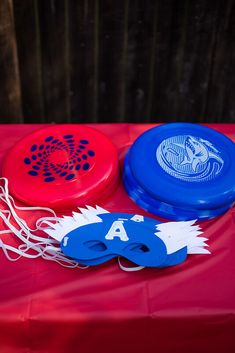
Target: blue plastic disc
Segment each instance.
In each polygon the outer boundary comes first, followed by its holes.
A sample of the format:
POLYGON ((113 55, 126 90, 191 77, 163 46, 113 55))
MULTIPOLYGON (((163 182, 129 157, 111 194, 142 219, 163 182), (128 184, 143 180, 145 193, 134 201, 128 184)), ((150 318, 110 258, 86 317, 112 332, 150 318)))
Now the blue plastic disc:
POLYGON ((212 218, 224 212, 233 205, 235 198, 235 162, 233 156, 235 149, 233 142, 225 136, 210 128, 203 126, 186 123, 173 123, 159 126, 149 130, 140 136, 134 143, 127 154, 124 166, 124 185, 131 198, 143 208, 162 217, 179 220, 185 220, 194 218, 203 219, 212 218))

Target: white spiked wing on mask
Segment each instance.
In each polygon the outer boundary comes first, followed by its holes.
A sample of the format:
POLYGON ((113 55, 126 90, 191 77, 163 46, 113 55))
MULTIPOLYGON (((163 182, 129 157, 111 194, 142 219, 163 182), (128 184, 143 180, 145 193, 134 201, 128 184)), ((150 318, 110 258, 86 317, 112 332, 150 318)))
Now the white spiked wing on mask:
POLYGON ((157 236, 165 243, 167 250, 167 254, 171 254, 181 249, 187 245, 187 254, 211 254, 205 247, 209 246, 205 243, 208 239, 204 237, 198 237, 203 233, 198 225, 195 225, 196 219, 191 221, 173 222, 162 223, 156 226, 157 233, 156 231, 155 235, 157 236))
POLYGON ((50 228, 44 228, 44 232, 45 232, 53 238, 59 241, 61 241, 66 234, 79 227, 94 223, 99 223, 103 221, 98 215, 109 213, 108 211, 98 206, 94 207, 86 206, 88 208, 79 208, 80 212, 73 212, 71 216, 65 216, 61 218, 57 218, 57 223, 44 222, 50 226, 50 228))

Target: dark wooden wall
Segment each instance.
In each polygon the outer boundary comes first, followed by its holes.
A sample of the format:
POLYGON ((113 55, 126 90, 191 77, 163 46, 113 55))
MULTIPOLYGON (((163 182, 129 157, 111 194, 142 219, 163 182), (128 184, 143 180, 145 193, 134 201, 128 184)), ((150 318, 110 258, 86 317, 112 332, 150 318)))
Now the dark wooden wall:
POLYGON ((156 122, 181 121, 204 122, 228 122, 235 123, 235 1, 231 0, 125 0, 0 0, 0 123, 89 122, 156 122))

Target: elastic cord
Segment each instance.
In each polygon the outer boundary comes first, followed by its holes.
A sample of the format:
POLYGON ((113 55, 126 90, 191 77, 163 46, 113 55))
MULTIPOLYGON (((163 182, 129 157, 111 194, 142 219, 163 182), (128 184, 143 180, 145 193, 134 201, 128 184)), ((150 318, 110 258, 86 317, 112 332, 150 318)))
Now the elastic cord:
POLYGON ((30 259, 39 257, 56 262, 63 266, 72 268, 77 267, 84 268, 88 267, 79 266, 77 262, 66 257, 60 250, 60 243, 54 239, 49 237, 47 233, 46 237, 35 235, 34 232, 39 230, 41 231, 44 229, 39 225, 44 221, 51 221, 57 222, 58 218, 53 210, 49 208, 35 207, 21 207, 16 205, 14 200, 10 194, 9 196, 8 185, 8 181, 5 177, 0 179, 4 184, 0 186, 0 199, 8 209, 0 209, 0 216, 7 228, 6 230, 0 230, 0 236, 11 233, 22 243, 17 247, 5 243, 6 240, 0 239, 0 246, 8 260, 15 261, 22 257, 30 258, 30 259), (25 220, 19 217, 16 210, 25 211, 43 211, 51 213, 54 217, 42 217, 37 220, 35 229, 31 229, 27 224, 25 220), (16 258, 11 256, 10 253, 20 255, 16 258), (16 228, 17 225, 20 229, 16 228))
POLYGON ((131 267, 127 267, 123 265, 122 264, 119 256, 118 258, 118 262, 120 269, 126 272, 135 272, 141 270, 145 268, 144 266, 137 266, 131 267))

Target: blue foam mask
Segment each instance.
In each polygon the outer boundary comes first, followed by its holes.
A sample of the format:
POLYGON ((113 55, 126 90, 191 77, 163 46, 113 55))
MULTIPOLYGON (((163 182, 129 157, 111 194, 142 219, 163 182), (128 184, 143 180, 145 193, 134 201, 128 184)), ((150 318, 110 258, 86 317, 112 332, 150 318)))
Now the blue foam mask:
POLYGON ((205 248, 206 238, 198 237, 201 233, 198 226, 194 225, 195 221, 161 223, 154 219, 137 215, 121 213, 111 213, 99 207, 89 207, 80 209, 81 213, 73 213, 73 217, 63 217, 55 224, 51 224, 51 228, 45 230, 49 235, 60 241, 61 249, 65 255, 76 260, 78 263, 92 266, 100 264, 118 256, 122 256, 138 265, 148 267, 165 267, 179 264, 185 260, 188 254, 193 253, 209 253, 205 248))
POLYGON ((135 215, 111 213, 105 215, 101 215, 103 222, 87 225, 74 230, 66 235, 61 242, 61 250, 68 256, 77 259, 91 265, 104 262, 116 256, 122 256, 139 265, 153 267, 159 266, 165 262, 167 257, 167 252, 165 244, 162 240, 155 236, 157 222, 149 221, 146 219, 140 222, 135 220, 135 215))

